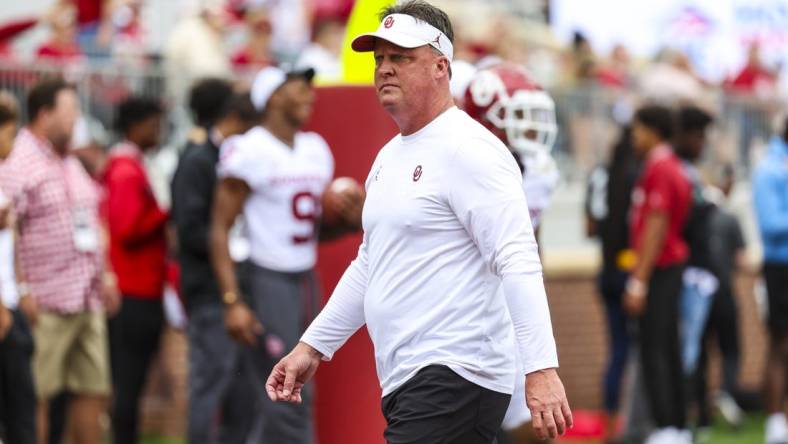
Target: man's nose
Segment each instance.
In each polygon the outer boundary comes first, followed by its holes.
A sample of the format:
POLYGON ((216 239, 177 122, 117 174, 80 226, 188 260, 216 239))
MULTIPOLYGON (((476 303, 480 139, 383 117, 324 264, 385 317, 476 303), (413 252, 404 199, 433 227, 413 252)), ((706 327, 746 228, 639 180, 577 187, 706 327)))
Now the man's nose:
POLYGON ((377 73, 382 76, 389 76, 393 74, 393 67, 391 63, 387 60, 384 58, 379 64, 377 67, 377 73))

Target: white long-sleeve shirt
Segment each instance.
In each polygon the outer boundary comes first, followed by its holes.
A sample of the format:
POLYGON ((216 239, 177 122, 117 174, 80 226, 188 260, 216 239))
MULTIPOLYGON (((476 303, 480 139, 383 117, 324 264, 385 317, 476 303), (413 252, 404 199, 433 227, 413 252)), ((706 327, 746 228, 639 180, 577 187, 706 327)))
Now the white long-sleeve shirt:
POLYGON ((469 381, 497 392, 512 393, 515 375, 513 326, 525 373, 558 365, 541 267, 522 184, 522 176, 511 154, 496 137, 459 109, 452 107, 415 134, 395 137, 379 152, 366 183, 367 195, 363 212, 364 238, 358 254, 341 279, 327 305, 301 339, 328 358, 365 322, 374 345, 377 371, 385 397, 427 365, 444 364, 469 381), (505 296, 495 291, 502 282, 505 296))

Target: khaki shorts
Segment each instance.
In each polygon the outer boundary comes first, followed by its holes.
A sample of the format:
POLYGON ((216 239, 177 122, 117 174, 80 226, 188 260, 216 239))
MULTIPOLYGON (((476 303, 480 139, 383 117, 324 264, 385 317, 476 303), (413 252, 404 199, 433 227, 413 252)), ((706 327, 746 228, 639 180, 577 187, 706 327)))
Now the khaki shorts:
POLYGON ((106 322, 104 313, 88 312, 66 315, 51 313, 40 313, 34 330, 35 348, 33 367, 37 392, 40 399, 47 399, 66 389, 75 394, 82 395, 110 395, 109 355, 106 322))

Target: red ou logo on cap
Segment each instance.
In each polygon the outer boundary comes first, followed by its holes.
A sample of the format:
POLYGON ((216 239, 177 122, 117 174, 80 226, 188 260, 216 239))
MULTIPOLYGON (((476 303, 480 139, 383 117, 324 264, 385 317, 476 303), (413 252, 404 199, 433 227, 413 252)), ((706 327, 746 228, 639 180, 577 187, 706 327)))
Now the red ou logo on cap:
POLYGON ((394 22, 394 18, 391 16, 390 16, 385 19, 384 23, 383 23, 385 28, 391 28, 394 22))

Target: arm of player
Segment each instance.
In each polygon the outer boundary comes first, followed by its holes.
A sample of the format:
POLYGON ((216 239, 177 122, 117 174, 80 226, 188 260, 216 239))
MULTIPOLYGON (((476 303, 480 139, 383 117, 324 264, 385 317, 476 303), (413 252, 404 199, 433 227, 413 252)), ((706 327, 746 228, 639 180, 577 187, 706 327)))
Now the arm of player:
POLYGON ((277 363, 267 381, 266 390, 271 400, 301 403, 301 388, 314 376, 321 359, 330 360, 335 352, 365 323, 364 310, 364 297, 367 286, 367 262, 366 243, 362 242, 357 258, 350 265, 341 278, 327 304, 309 327, 294 350, 277 363))
POLYGON ((501 277, 519 348, 527 377, 526 398, 534 420, 534 428, 540 438, 556 436, 572 425, 572 417, 563 386, 556 372, 558 361, 542 274, 541 264, 518 168, 503 147, 495 146, 484 140, 473 140, 469 142, 484 145, 459 147, 450 170, 453 175, 449 182, 449 201, 455 213, 475 242, 486 261, 495 273, 501 277))
POLYGON ((225 314, 225 325, 228 332, 236 341, 248 345, 254 345, 256 341, 256 334, 262 334, 262 327, 255 318, 251 311, 241 299, 241 295, 236 277, 234 264, 229 249, 229 232, 237 217, 241 213, 244 203, 250 192, 249 186, 242 180, 236 178, 228 177, 219 181, 215 195, 210 232, 211 252, 211 259, 215 274, 226 305, 225 314))

